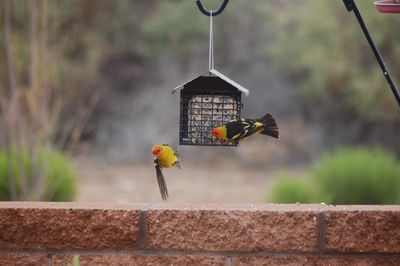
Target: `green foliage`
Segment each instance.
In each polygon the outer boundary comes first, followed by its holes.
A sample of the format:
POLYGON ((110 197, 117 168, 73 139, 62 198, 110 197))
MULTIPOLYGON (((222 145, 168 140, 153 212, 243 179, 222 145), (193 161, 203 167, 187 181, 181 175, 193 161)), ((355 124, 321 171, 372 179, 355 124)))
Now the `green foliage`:
POLYGON ((74 254, 73 259, 72 265, 75 266, 79 266, 80 264, 79 259, 79 255, 75 255, 74 254))
POLYGON ((271 194, 269 198, 271 202, 284 203, 297 203, 295 202, 304 203, 314 203, 318 200, 317 191, 315 186, 312 180, 305 178, 296 178, 280 177, 272 189, 271 194))
POLYGON ((157 56, 167 52, 173 52, 183 56, 187 56, 191 53, 193 48, 197 46, 196 44, 200 43, 204 46, 206 46, 206 34, 208 31, 208 19, 201 15, 194 3, 194 2, 181 0, 179 1, 163 1, 158 5, 150 19, 144 21, 142 28, 142 33, 145 41, 141 50, 149 56, 157 56))
POLYGON ((31 152, 26 149, 19 149, 13 148, 8 150, 0 149, 0 200, 30 200, 53 201, 69 201, 73 200, 76 194, 76 176, 68 160, 61 153, 54 149, 49 147, 43 147, 36 151, 31 152))
MULTIPOLYGON (((291 81, 293 87, 307 96, 315 104, 327 109, 350 110, 365 118, 372 119, 387 119, 398 120, 397 104, 393 97, 363 34, 353 14, 346 11, 342 1, 301 0, 294 4, 290 1, 281 1, 278 12, 270 11, 265 13, 269 24, 276 28, 272 33, 272 40, 265 51, 280 65, 282 75, 291 81)), ((364 18, 394 77, 400 77, 399 59, 400 55, 400 32, 394 30, 393 25, 398 24, 397 16, 386 16, 378 12, 371 1, 358 1, 357 3, 364 18)))
POLYGON ((296 202, 307 203, 311 203, 324 202, 330 204, 396 204, 400 202, 400 166, 394 156, 379 148, 343 148, 327 154, 318 162, 312 173, 313 179, 296 179, 280 178, 272 190, 270 201, 280 203, 292 203, 296 202))
POLYGON ((354 149, 340 149, 328 154, 323 157, 314 170, 314 177, 321 190, 327 203, 338 204, 391 204, 398 203, 400 198, 400 166, 396 161, 394 156, 381 149, 352 148, 354 149))

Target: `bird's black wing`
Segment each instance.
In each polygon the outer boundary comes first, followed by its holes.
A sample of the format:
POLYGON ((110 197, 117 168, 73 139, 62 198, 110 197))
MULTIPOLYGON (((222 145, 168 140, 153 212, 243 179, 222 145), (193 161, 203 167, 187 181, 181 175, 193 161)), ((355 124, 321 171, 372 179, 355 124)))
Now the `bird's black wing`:
POLYGON ((161 167, 158 162, 157 158, 154 159, 154 164, 156 172, 157 179, 161 195, 163 200, 166 200, 168 197, 168 192, 166 184, 165 179, 162 172, 161 167))
POLYGON ((243 119, 239 120, 236 120, 229 122, 226 124, 227 130, 227 138, 230 139, 242 139, 247 137, 253 134, 257 131, 256 122, 256 120, 250 119, 243 119))
POLYGON ((243 132, 244 128, 244 127, 241 120, 234 120, 225 124, 227 133, 226 131, 227 137, 229 139, 233 139, 233 137, 243 132))

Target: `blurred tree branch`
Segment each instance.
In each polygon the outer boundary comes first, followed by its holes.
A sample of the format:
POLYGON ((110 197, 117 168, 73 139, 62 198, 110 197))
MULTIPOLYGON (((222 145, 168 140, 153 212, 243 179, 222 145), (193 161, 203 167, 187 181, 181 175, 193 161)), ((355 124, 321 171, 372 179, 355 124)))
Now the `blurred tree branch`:
POLYGON ((5 37, 6 49, 8 68, 8 76, 9 84, 11 91, 12 98, 14 99, 17 97, 16 84, 15 72, 14 63, 14 59, 11 42, 11 34, 12 30, 11 19, 11 0, 5 0, 3 1, 4 13, 4 27, 5 37))
MULTIPOLYGON (((0 131, 1 137, 1 148, 4 152, 8 167, 7 182, 11 200, 39 200, 44 196, 46 171, 50 166, 44 161, 39 158, 39 153, 45 147, 56 145, 56 134, 60 120, 60 111, 64 95, 56 91, 60 89, 58 82, 60 57, 56 57, 57 47, 49 45, 49 26, 50 22, 49 15, 49 4, 48 0, 39 1, 35 0, 20 2, 18 6, 13 6, 14 2, 6 0, 1 3, 4 11, 4 40, 0 39, 4 44, 7 60, 7 80, 4 85, 0 84, 1 123, 0 131)), ((53 16, 59 1, 52 3, 53 16)))
MULTIPOLYGON (((11 101, 9 98, 5 89, 0 86, 1 92, 1 100, 2 108, 3 122, 6 128, 12 129, 11 120, 14 115, 13 104, 11 103, 16 103, 17 94, 16 87, 16 83, 14 67, 14 59, 12 50, 11 39, 12 26, 11 25, 11 0, 3 0, 4 14, 4 21, 5 43, 7 58, 8 80, 10 91, 11 97, 11 101)), ((16 186, 15 181, 13 177, 9 168, 7 175, 11 199, 14 200, 16 199, 16 186)), ((4 140, 6 143, 11 139, 12 132, 5 130, 4 135, 4 140)), ((7 156, 8 164, 11 165, 10 157, 11 150, 6 147, 6 152, 7 156)))

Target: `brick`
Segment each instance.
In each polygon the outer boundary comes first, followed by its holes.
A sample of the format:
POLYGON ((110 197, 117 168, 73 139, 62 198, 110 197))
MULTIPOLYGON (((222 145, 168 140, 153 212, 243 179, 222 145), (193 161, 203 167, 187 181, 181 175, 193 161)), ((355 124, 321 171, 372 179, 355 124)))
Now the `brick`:
POLYGON ((232 266, 245 266, 250 265, 265 266, 269 265, 282 266, 314 265, 317 266, 321 265, 338 266, 348 265, 367 266, 373 266, 377 265, 394 266, 400 265, 400 258, 376 257, 338 257, 306 256, 270 256, 263 257, 259 256, 243 257, 234 257, 232 260, 232 266))
POLYGON ((361 253, 366 252, 400 253, 400 206, 343 206, 339 207, 329 207, 326 212, 325 216, 326 220, 325 226, 326 234, 325 238, 326 242, 326 250, 333 252, 357 252, 361 253))
MULTIPOLYGON (((79 258, 80 266, 90 265, 103 266, 113 265, 114 266, 124 266, 161 265, 188 266, 186 265, 211 266, 225 266, 225 258, 218 256, 182 256, 160 255, 80 255, 79 258)), ((64 265, 72 266, 72 255, 57 255, 53 257, 53 266, 66 266, 64 265)))
POLYGON ((175 205, 160 204, 152 208, 146 213, 147 219, 147 243, 149 248, 160 249, 213 251, 296 251, 312 252, 317 250, 317 215, 320 205, 273 205, 269 204, 253 205, 190 205, 175 205))
POLYGON ((249 265, 266 266, 272 265, 279 266, 285 266, 310 265, 314 265, 315 261, 315 258, 296 256, 284 256, 274 257, 270 256, 264 257, 250 256, 252 257, 236 257, 232 258, 232 266, 245 266, 249 265))
POLYGON ((4 203, 0 205, 0 248, 28 248, 33 249, 37 248, 60 249, 64 248, 113 249, 119 249, 136 248, 138 244, 137 241, 139 210, 143 205, 78 204, 71 203, 4 203))
POLYGON ((10 254, 4 253, 6 254, 0 254, 0 265, 13 265, 17 266, 40 265, 47 265, 48 257, 44 254, 40 254, 20 253, 12 253, 14 254, 8 253, 10 254))
POLYGON ((378 257, 365 257, 364 258, 358 257, 321 257, 316 260, 314 265, 325 265, 338 266, 347 265, 351 266, 355 265, 360 266, 374 266, 379 265, 392 266, 396 266, 400 265, 400 258, 378 257))

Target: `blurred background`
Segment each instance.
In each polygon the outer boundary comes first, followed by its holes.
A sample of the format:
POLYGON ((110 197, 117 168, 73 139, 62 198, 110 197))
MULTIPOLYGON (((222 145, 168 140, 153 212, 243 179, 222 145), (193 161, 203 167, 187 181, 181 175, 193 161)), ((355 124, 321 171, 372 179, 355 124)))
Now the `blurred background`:
MULTIPOLYGON (((171 89, 208 70, 208 18, 199 12, 193 0, 115 0, 1 0, 0 9, 0 200, 161 202, 150 150, 154 143, 169 143, 177 147, 178 139, 179 96, 171 94, 171 89)), ((164 169, 171 202, 238 202, 249 203, 272 202, 322 202, 338 204, 392 204, 400 202, 400 110, 386 82, 353 14, 347 12, 342 1, 298 0, 257 0, 247 1, 231 0, 223 13, 214 19, 215 68, 250 90, 250 95, 245 97, 242 117, 255 118, 270 112, 277 118, 281 136, 279 140, 256 135, 235 148, 181 146, 183 169, 164 169)), ((372 0, 362 1, 357 4, 395 80, 400 80, 400 15, 378 13, 372 0)), ((204 0, 209 9, 218 7, 221 0, 204 0)))

